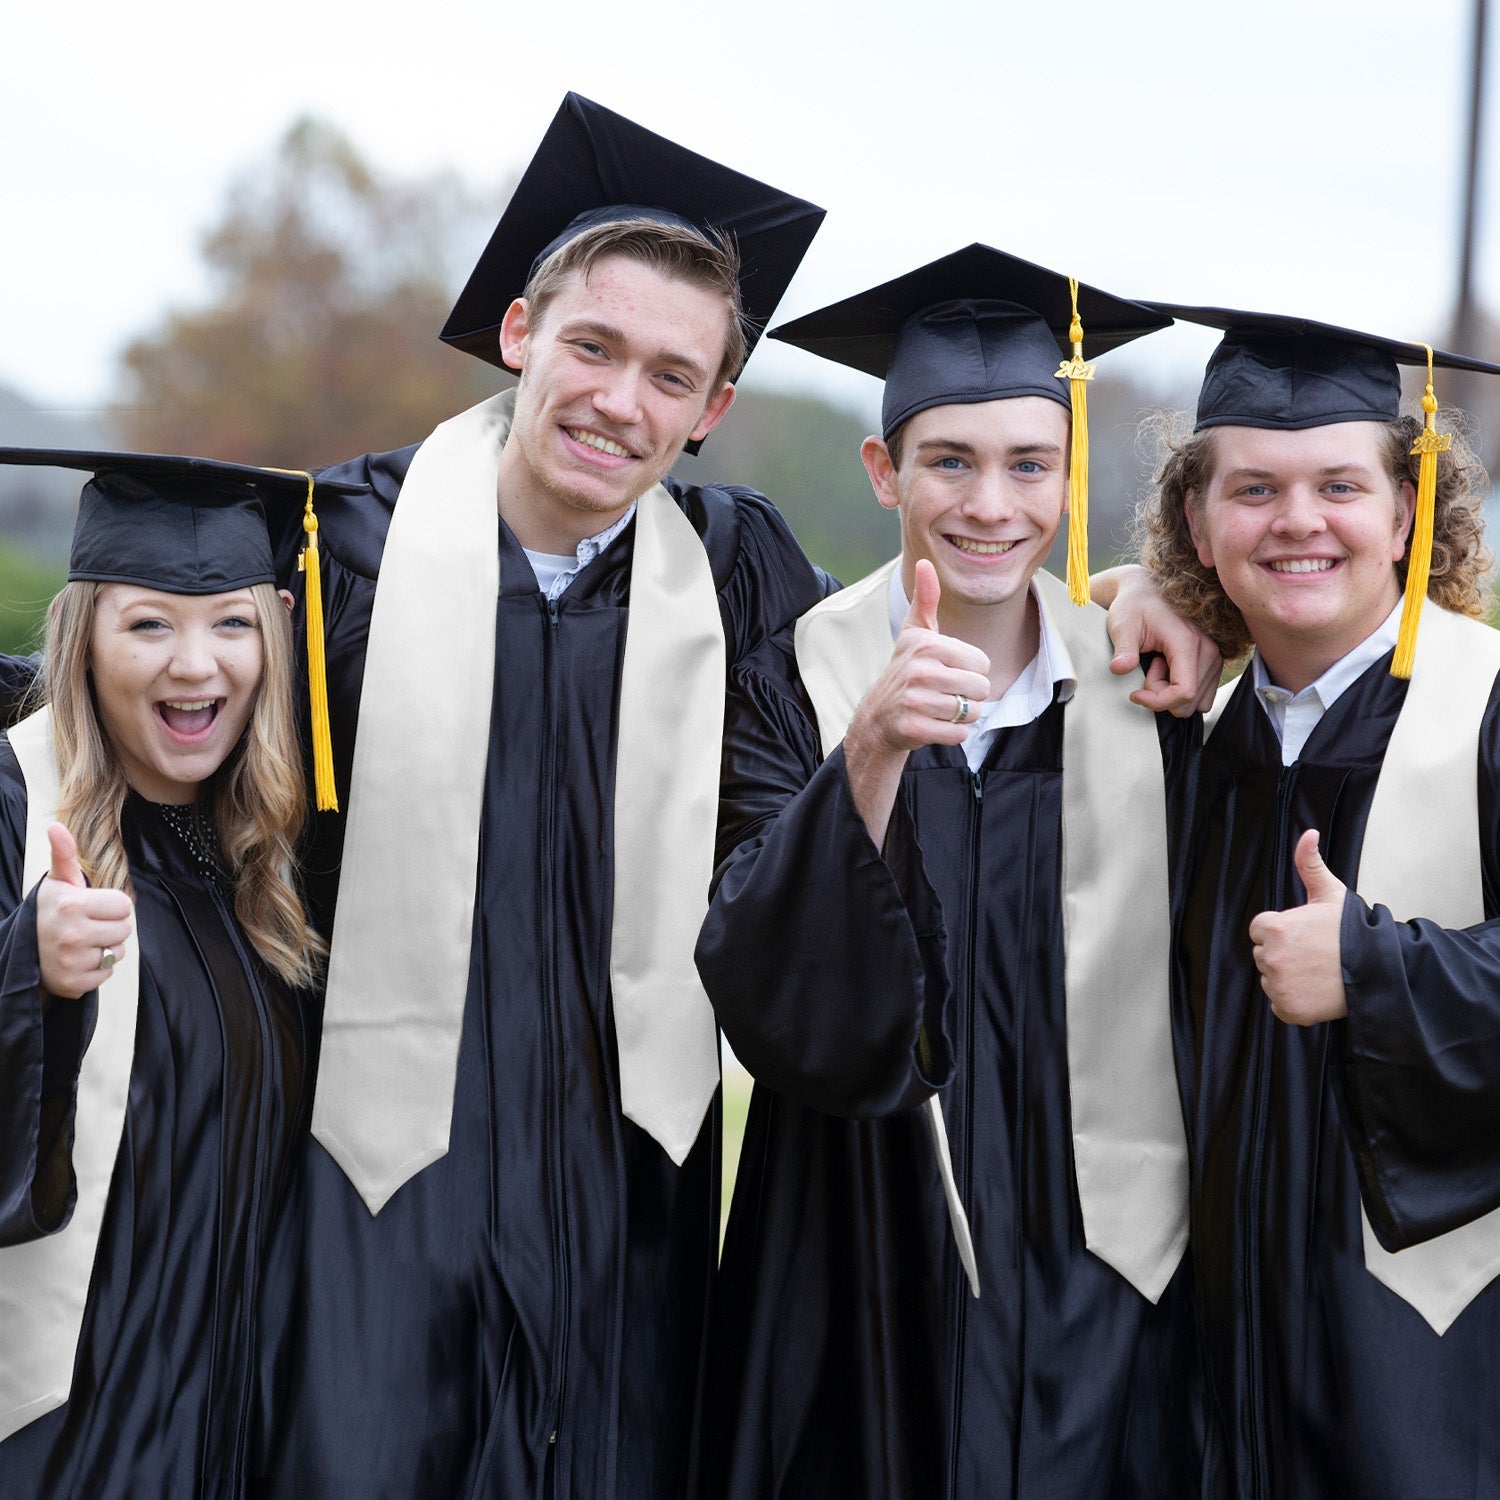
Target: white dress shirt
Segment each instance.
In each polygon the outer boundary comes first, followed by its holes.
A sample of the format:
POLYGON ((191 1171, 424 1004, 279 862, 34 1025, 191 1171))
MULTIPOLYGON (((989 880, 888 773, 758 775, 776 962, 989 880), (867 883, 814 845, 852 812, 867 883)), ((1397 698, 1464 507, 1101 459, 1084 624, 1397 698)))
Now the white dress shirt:
POLYGON ((556 600, 587 565, 593 561, 622 531, 635 514, 636 506, 633 502, 623 516, 604 531, 578 542, 575 554, 548 554, 527 548, 523 549, 536 577, 539 589, 550 602, 556 600))
POLYGON ((1399 601, 1382 625, 1311 684, 1295 694, 1272 683, 1258 650, 1252 655, 1253 688, 1281 741, 1283 767, 1295 763, 1318 722, 1339 696, 1369 668, 1396 645, 1402 606, 1399 601))
MULTIPOLYGON (((1029 588, 1040 620, 1039 650, 999 699, 970 705, 976 720, 969 725, 963 749, 970 771, 977 771, 984 761, 996 731, 1033 722, 1050 707, 1055 697, 1066 703, 1076 691, 1076 673, 1065 644, 1052 625, 1033 582, 1029 588)), ((900 567, 892 573, 889 595, 890 620, 893 639, 898 636, 911 606, 904 590, 900 567)))

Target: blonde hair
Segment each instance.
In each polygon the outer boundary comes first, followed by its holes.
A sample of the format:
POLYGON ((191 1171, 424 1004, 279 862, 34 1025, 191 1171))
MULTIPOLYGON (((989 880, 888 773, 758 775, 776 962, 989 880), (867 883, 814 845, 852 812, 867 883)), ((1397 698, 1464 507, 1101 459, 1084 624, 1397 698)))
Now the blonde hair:
MULTIPOLYGON (((1132 531, 1139 559, 1152 575, 1167 606, 1212 639, 1228 662, 1244 656, 1253 644, 1241 613, 1223 590, 1216 571, 1201 564, 1189 525, 1189 506, 1200 505, 1216 466, 1215 428, 1192 431, 1188 414, 1156 412, 1144 419, 1137 442, 1155 455, 1155 483, 1137 507, 1132 531)), ((1495 561, 1484 540, 1481 508, 1490 480, 1464 431, 1468 420, 1457 410, 1445 410, 1438 415, 1439 430, 1453 433, 1452 449, 1439 454, 1432 556, 1427 597, 1445 609, 1482 619, 1489 605, 1487 583, 1495 561)), ((1421 416, 1405 414, 1381 426, 1383 468, 1398 491, 1404 481, 1416 484, 1419 459, 1409 451, 1422 427, 1421 416)), ((1397 581, 1404 587, 1408 561, 1403 557, 1396 565, 1397 581)))
MULTIPOLYGON (((291 873, 297 845, 307 818, 307 793, 292 704, 293 652, 290 617, 273 584, 252 586, 263 647, 263 668, 254 707, 243 736, 209 782, 207 789, 239 925, 260 957, 286 983, 303 987, 316 979, 326 946, 310 925, 291 873)), ((77 840, 80 865, 94 884, 133 892, 120 826, 128 788, 122 767, 100 724, 89 681, 90 647, 100 584, 72 581, 60 591, 50 606, 41 692, 52 704, 54 739, 60 786, 59 817, 77 840)))

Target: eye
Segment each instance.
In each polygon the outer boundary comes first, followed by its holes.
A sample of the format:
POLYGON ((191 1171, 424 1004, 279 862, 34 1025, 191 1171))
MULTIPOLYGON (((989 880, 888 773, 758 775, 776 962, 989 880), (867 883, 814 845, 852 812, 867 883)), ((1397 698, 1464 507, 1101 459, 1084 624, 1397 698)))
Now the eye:
POLYGON ((144 635, 165 632, 168 628, 165 622, 159 619, 151 618, 144 618, 135 621, 128 627, 130 632, 144 635))
POLYGON ((1356 487, 1348 481, 1331 481, 1325 487, 1328 494, 1336 496, 1348 496, 1356 493, 1356 487))
POLYGON ((693 393, 695 387, 692 381, 681 372, 669 370, 661 372, 658 378, 662 384, 685 394, 693 393))
POLYGON ((606 351, 602 345, 591 339, 579 339, 574 341, 573 347, 582 354, 595 358, 604 358, 606 351))
POLYGON ((1024 459, 1017 462, 1014 466, 1015 472, 1025 475, 1039 475, 1047 472, 1044 464, 1035 459, 1024 459))
POLYGON ((1272 487, 1265 484, 1247 484, 1235 493, 1235 498, 1250 501, 1256 501, 1265 500, 1271 497, 1273 493, 1272 487))
POLYGON ((224 618, 218 622, 220 628, 235 631, 254 630, 258 628, 258 623, 255 618, 238 615, 233 615, 224 618))
POLYGON ((944 472, 961 472, 967 468, 965 461, 955 455, 943 455, 935 460, 933 467, 944 472))

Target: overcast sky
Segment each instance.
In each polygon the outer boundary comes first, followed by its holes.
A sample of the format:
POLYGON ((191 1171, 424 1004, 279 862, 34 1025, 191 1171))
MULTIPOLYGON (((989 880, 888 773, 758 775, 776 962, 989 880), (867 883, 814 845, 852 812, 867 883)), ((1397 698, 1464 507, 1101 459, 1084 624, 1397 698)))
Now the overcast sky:
MULTIPOLYGON (((116 350, 172 304, 189 305, 205 294, 197 247, 234 172, 267 154, 292 118, 311 110, 333 121, 378 165, 401 174, 454 166, 476 185, 498 185, 525 162, 565 91, 571 87, 678 141, 827 206, 830 216, 780 311, 792 317, 979 238, 1119 293, 1298 313, 1404 338, 1443 342, 1454 288, 1472 0, 1263 0, 1237 7, 1206 0, 916 0, 821 7, 815 0, 773 0, 751 7, 575 0, 525 7, 494 0, 273 1, 214 7, 197 0, 8 0, 0 26, 8 66, 1 96, 0 380, 57 409, 97 408, 110 394, 116 350)), ((875 385, 791 349, 766 346, 751 367, 752 383, 812 387, 870 407, 875 385)), ((1139 345, 1121 359, 1164 380, 1198 372, 1213 336, 1180 327, 1139 345)), ((1500 305, 1500 243, 1481 218, 1481 294, 1500 305)), ((1500 129, 1490 108, 1487 177, 1500 173, 1500 129)))

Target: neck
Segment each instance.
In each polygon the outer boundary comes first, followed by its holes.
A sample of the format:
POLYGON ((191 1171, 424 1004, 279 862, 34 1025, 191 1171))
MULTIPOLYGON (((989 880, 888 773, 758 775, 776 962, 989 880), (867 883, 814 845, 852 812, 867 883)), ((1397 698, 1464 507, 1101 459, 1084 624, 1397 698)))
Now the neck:
POLYGON ((1254 643, 1270 680, 1276 686, 1294 694, 1302 691, 1322 677, 1332 667, 1379 630, 1400 598, 1398 593, 1377 616, 1349 630, 1326 634, 1319 632, 1261 632, 1254 643))
POLYGON ((1011 686, 1036 655, 1040 644, 1039 609, 1029 585, 1010 598, 995 604, 970 605, 947 597, 939 605, 938 620, 942 633, 964 641, 984 651, 990 660, 990 697, 996 699, 1011 686))

